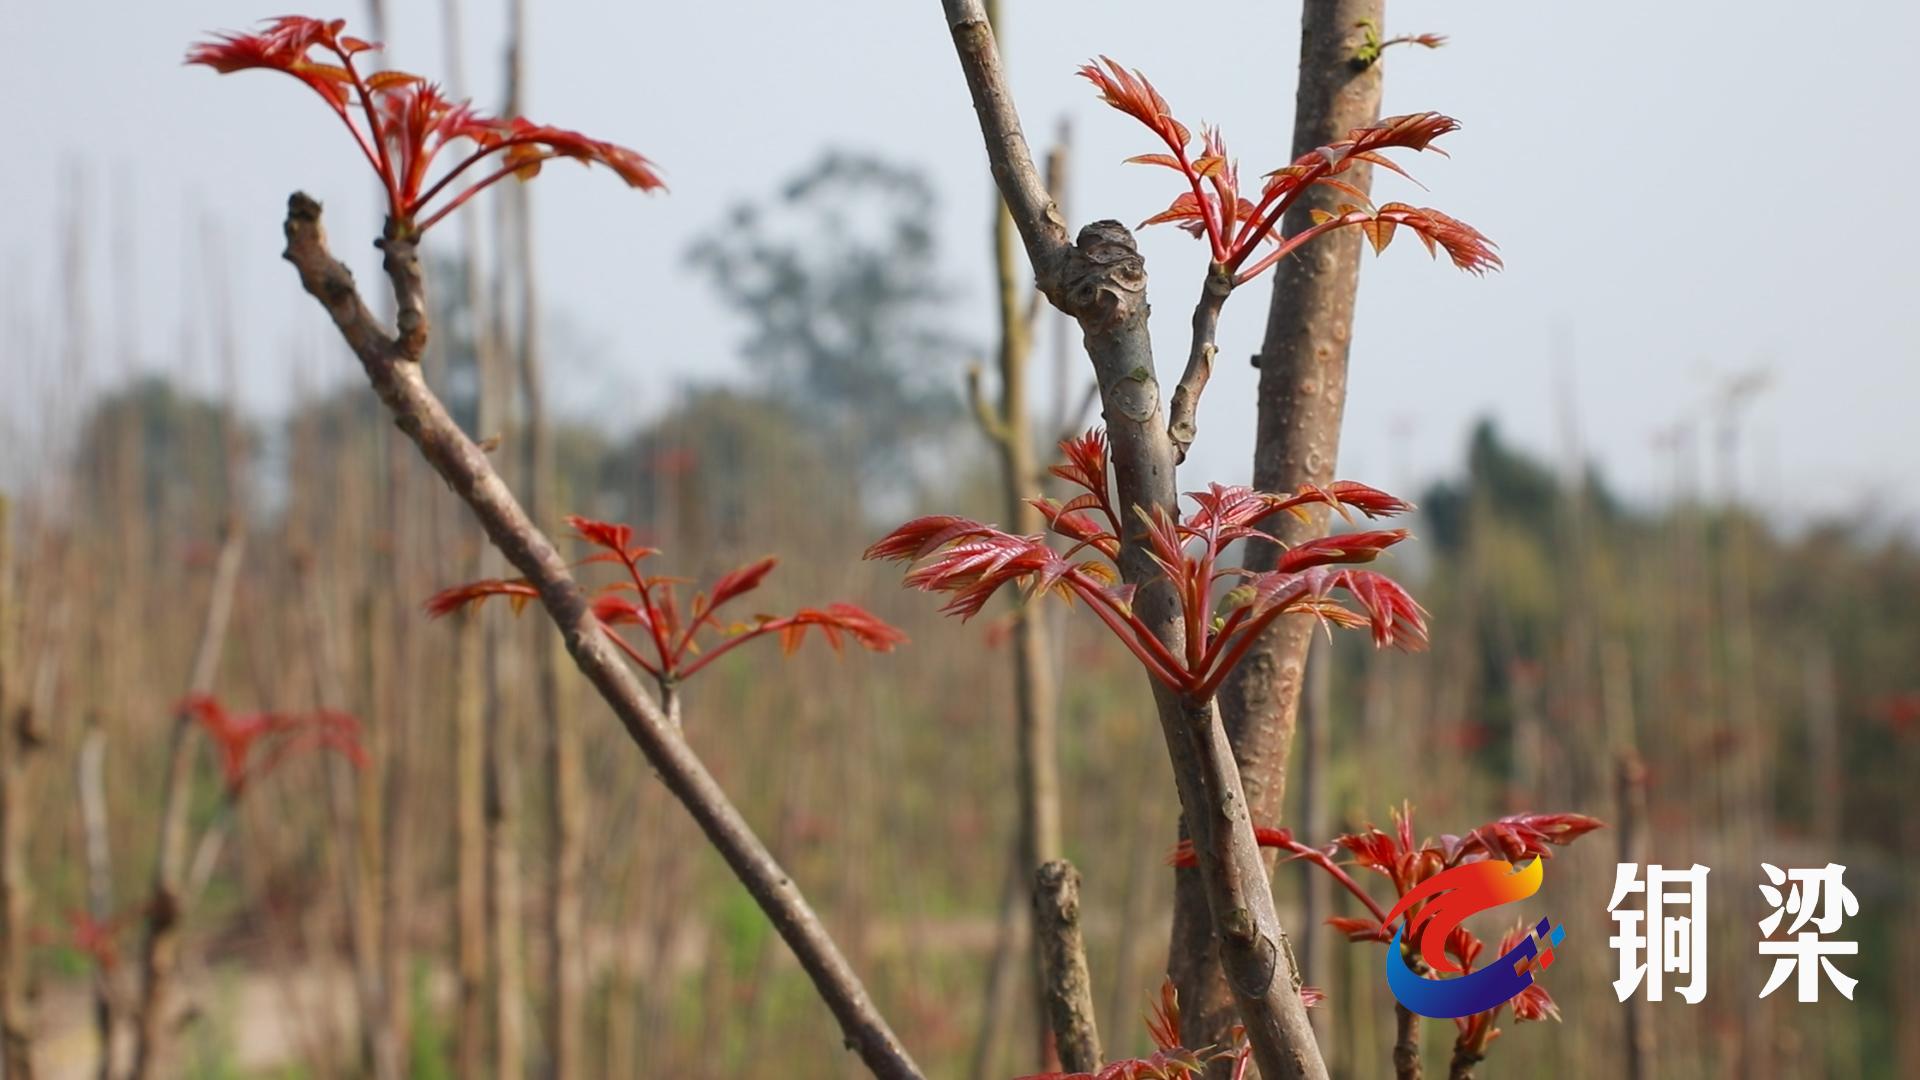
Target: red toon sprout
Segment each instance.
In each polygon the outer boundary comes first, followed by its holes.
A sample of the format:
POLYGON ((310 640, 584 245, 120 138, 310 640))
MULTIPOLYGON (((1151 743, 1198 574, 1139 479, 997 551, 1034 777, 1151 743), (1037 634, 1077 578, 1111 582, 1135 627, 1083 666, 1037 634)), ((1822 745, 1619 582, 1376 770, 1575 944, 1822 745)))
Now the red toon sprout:
POLYGON ((1146 125, 1172 152, 1137 155, 1128 162, 1161 166, 1181 173, 1189 187, 1166 209, 1141 224, 1175 223, 1208 241, 1213 265, 1235 285, 1247 282, 1325 232, 1344 227, 1360 227, 1376 251, 1384 251, 1400 226, 1411 230, 1432 254, 1443 249, 1458 268, 1479 274, 1502 265, 1491 241, 1475 229, 1439 211, 1393 201, 1375 208, 1360 189, 1341 177, 1356 164, 1376 165, 1406 175, 1383 151, 1395 149, 1442 152, 1429 144, 1459 127, 1456 120, 1433 111, 1394 117, 1350 131, 1347 138, 1308 152, 1290 164, 1267 174, 1257 199, 1242 195, 1237 166, 1217 129, 1203 129, 1196 153, 1190 129, 1173 117, 1166 101, 1143 75, 1104 57, 1083 66, 1078 73, 1096 86, 1104 101, 1146 125), (1305 191, 1316 186, 1333 188, 1355 200, 1292 236, 1280 235, 1282 217, 1305 191), (1269 242, 1275 247, 1247 266, 1254 253, 1269 242))
POLYGON ((1057 553, 1042 536, 1016 536, 979 522, 952 516, 925 516, 902 525, 867 549, 866 557, 914 564, 904 578, 909 587, 948 595, 944 612, 971 619, 1002 586, 1015 585, 1031 597, 1052 593, 1083 601, 1157 679, 1176 691, 1207 699, 1267 626, 1285 614, 1310 614, 1331 625, 1370 628, 1377 645, 1419 650, 1427 640, 1423 610, 1401 586, 1380 574, 1354 568, 1408 537, 1405 530, 1377 530, 1338 535, 1296 545, 1287 551, 1274 570, 1262 573, 1219 564, 1228 545, 1252 537, 1274 538, 1257 527, 1268 516, 1324 504, 1352 521, 1352 510, 1372 518, 1405 512, 1411 504, 1359 483, 1309 484, 1290 496, 1219 485, 1187 494, 1195 509, 1179 520, 1162 511, 1144 516, 1150 554, 1172 585, 1185 620, 1185 653, 1175 656, 1132 611, 1133 586, 1116 585, 1122 516, 1107 485, 1108 449, 1103 433, 1092 431, 1060 444, 1067 461, 1051 471, 1084 491, 1070 501, 1033 500, 1054 533, 1071 544, 1057 553), (1337 603, 1334 593, 1345 592, 1359 610, 1337 603))
POLYGON ((648 160, 631 150, 566 129, 536 124, 519 117, 497 118, 478 113, 469 102, 449 100, 438 87, 417 75, 388 69, 364 74, 356 68, 356 56, 381 46, 343 33, 346 21, 287 16, 267 20, 260 33, 222 33, 190 47, 184 62, 209 67, 222 74, 255 69, 282 71, 313 89, 346 126, 385 187, 392 227, 402 235, 419 235, 483 189, 511 175, 530 180, 547 160, 563 157, 611 169, 632 187, 650 191, 665 186, 648 160), (471 147, 435 178, 432 167, 443 150, 461 140, 471 147), (427 210, 455 181, 490 158, 491 169, 427 210))
POLYGON ((293 754, 313 750, 329 750, 345 757, 357 767, 364 767, 369 759, 361 743, 359 722, 346 714, 324 710, 308 714, 262 713, 231 713, 211 695, 191 695, 178 703, 177 710, 191 716, 215 743, 229 797, 238 797, 252 780, 269 772, 293 754))
MULTIPOLYGON (((1252 1049, 1242 1026, 1232 1028, 1228 1046, 1191 1049, 1183 1045, 1180 1008, 1176 988, 1170 979, 1162 983, 1158 1000, 1151 1005, 1143 1020, 1155 1048, 1149 1056, 1112 1061, 1094 1072, 1032 1074, 1018 1080, 1178 1080, 1205 1075, 1211 1063, 1219 1062, 1228 1065, 1233 1080, 1244 1078, 1251 1061, 1252 1049)), ((1298 990, 1302 1003, 1310 1009, 1325 1001, 1326 994, 1318 987, 1304 986, 1298 990)))
MULTIPOLYGON (((1336 916, 1326 919, 1326 924, 1353 942, 1391 942, 1390 912, 1348 870, 1349 866, 1372 870, 1389 880, 1395 900, 1406 897, 1424 881, 1451 867, 1492 859, 1509 861, 1553 857, 1553 848, 1567 845, 1603 825, 1598 819, 1575 813, 1522 813, 1499 818, 1459 836, 1449 834, 1417 840, 1410 805, 1395 812, 1391 832, 1370 825, 1319 848, 1298 841, 1288 829, 1256 828, 1256 841, 1262 846, 1286 851, 1285 861, 1305 861, 1326 872, 1365 907, 1368 917, 1336 916)), ((1559 1008, 1538 980, 1521 994, 1493 1009, 1457 1019, 1456 1054, 1479 1061, 1500 1030, 1496 1025, 1502 1011, 1511 1008, 1516 1022, 1560 1020, 1559 1008)), ((1458 924, 1444 937, 1444 952, 1459 973, 1471 973, 1486 947, 1479 937, 1458 924)), ((1190 841, 1182 841, 1167 859, 1174 867, 1196 867, 1198 859, 1190 841)), ((1529 932, 1524 924, 1504 936, 1493 956, 1504 956, 1529 932)), ((1411 955, 1415 964, 1425 966, 1432 955, 1422 946, 1421 953, 1411 955)), ((1407 916, 1413 926, 1424 901, 1416 901, 1407 916)))
MULTIPOLYGON (((649 575, 641 567, 658 549, 635 544, 632 527, 574 516, 567 519, 580 539, 599 549, 585 562, 618 564, 626 575, 600 588, 592 597, 592 609, 610 640, 650 676, 670 685, 693 675, 743 643, 764 636, 777 636, 784 653, 796 651, 810 631, 817 631, 837 653, 847 639, 873 652, 886 652, 907 641, 906 635, 858 606, 839 602, 778 616, 758 613, 746 621, 722 622, 719 609, 759 587, 777 563, 769 557, 722 575, 707 592, 696 593, 683 612, 673 589, 682 579, 649 575), (621 633, 619 627, 637 627, 638 646, 621 633), (720 639, 703 650, 699 638, 704 633, 720 639)), ((451 587, 430 598, 425 608, 432 617, 446 616, 497 596, 506 598, 517 613, 539 593, 526 581, 492 579, 451 587)))

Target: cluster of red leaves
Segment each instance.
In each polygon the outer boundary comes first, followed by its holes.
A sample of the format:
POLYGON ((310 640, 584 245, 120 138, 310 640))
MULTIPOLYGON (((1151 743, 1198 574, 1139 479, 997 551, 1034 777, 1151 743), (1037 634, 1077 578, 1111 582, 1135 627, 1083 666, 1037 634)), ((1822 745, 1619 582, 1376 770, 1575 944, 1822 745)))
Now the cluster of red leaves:
POLYGON ((1434 139, 1459 128, 1454 119, 1431 111, 1385 119, 1374 126, 1352 129, 1347 138, 1309 152, 1267 175, 1257 200, 1241 194, 1237 163, 1229 154, 1219 129, 1203 128, 1196 155, 1190 130, 1172 115, 1168 103, 1143 75, 1105 57, 1082 66, 1079 73, 1098 88, 1104 101, 1148 126, 1172 152, 1138 155, 1129 162, 1167 167, 1182 174, 1189 186, 1167 209, 1141 224, 1175 223, 1208 240, 1216 271, 1230 275, 1236 285, 1252 279, 1298 248, 1334 228, 1360 227, 1377 252, 1385 249, 1401 225, 1412 230, 1432 255, 1443 248, 1457 267, 1477 274, 1502 266, 1493 244, 1477 230, 1439 211, 1393 201, 1374 208, 1364 192, 1341 177, 1357 163, 1377 165, 1405 175, 1405 171, 1383 153, 1389 149, 1429 150, 1434 139), (1288 238, 1278 232, 1283 216, 1305 191, 1317 186, 1331 187, 1356 200, 1288 238), (1251 265, 1245 263, 1265 243, 1277 245, 1251 265))
POLYGON ((1108 482, 1108 448, 1103 432, 1093 431, 1060 444, 1067 460, 1050 471, 1084 492, 1064 504, 1045 498, 1031 500, 1056 535, 1071 543, 1065 552, 1056 552, 1042 536, 1016 536, 970 519, 940 515, 908 521, 868 549, 865 557, 917 564, 904 578, 908 587, 950 595, 943 611, 971 619, 1003 585, 1015 584, 1033 598, 1050 592, 1084 601, 1158 681, 1181 693, 1207 699, 1266 627, 1285 614, 1309 613, 1334 626, 1371 628, 1376 644, 1415 649, 1425 646, 1424 611, 1402 587, 1380 574, 1353 568, 1407 537, 1406 530, 1369 530, 1310 540, 1286 549, 1274 570, 1263 573, 1219 565, 1224 550, 1235 541, 1268 536, 1257 525, 1275 512, 1306 513, 1308 506, 1326 505, 1351 521, 1352 509, 1372 518, 1405 512, 1411 505, 1376 489, 1344 481, 1281 495, 1218 485, 1188 495, 1195 509, 1180 521, 1161 509, 1144 516, 1149 551, 1175 591, 1185 622, 1185 654, 1175 656, 1132 611, 1133 586, 1116 584, 1122 520, 1108 482), (1358 612, 1333 600, 1335 590, 1344 591, 1359 607, 1358 612), (1224 581, 1236 582, 1214 603, 1215 586, 1224 581))
MULTIPOLYGON (((1391 832, 1369 825, 1361 832, 1343 835, 1321 848, 1296 841, 1288 829, 1256 828, 1259 845, 1287 851, 1286 861, 1304 860, 1327 872, 1368 909, 1372 918, 1331 917, 1326 922, 1355 942, 1390 942, 1389 912, 1346 871, 1348 864, 1374 871, 1390 881, 1397 900, 1428 879, 1454 866, 1491 859, 1511 862, 1527 858, 1552 858, 1554 847, 1563 846, 1604 825, 1598 819, 1575 813, 1523 813, 1502 817, 1461 835, 1446 834, 1417 841, 1410 806, 1395 813, 1391 832), (1351 858, 1347 864, 1335 860, 1343 853, 1351 858)), ((1458 1043, 1480 1053, 1500 1033, 1495 1024, 1504 1006, 1456 1020, 1458 1043)), ((1510 1002, 1516 1021, 1559 1020, 1559 1010, 1538 980, 1510 1002)), ((1460 974, 1470 973, 1485 944, 1463 926, 1455 926, 1445 940, 1445 951, 1455 960, 1460 974)), ((1168 859, 1179 868, 1198 865, 1190 841, 1182 841, 1168 859)), ((1505 934, 1494 956, 1504 955, 1529 933, 1525 924, 1505 934)), ((1419 904, 1407 916, 1409 927, 1418 927, 1419 904)), ((1421 946, 1417 939, 1402 943, 1410 949, 1421 946)))
POLYGON ((36 946, 58 946, 68 948, 83 955, 101 972, 112 972, 120 961, 118 937, 142 910, 134 907, 104 920, 97 919, 84 908, 66 912, 67 928, 63 931, 53 931, 43 927, 34 928, 29 937, 36 946))
POLYGON ((343 756, 357 767, 364 767, 369 760, 360 740, 360 725, 354 717, 339 712, 324 710, 305 714, 229 712, 216 698, 208 695, 190 695, 176 706, 177 711, 190 715, 215 743, 229 797, 238 797, 252 780, 269 772, 294 754, 315 750, 330 750, 343 756))
MULTIPOLYGON (((1026 1076, 1018 1080, 1180 1080, 1205 1074, 1212 1062, 1232 1061, 1232 1079, 1239 1080, 1246 1075, 1251 1059, 1251 1045, 1242 1026, 1232 1028, 1228 1046, 1221 1049, 1207 1047, 1194 1050, 1183 1046, 1179 1003, 1176 988, 1170 979, 1161 986, 1159 1000, 1152 1005, 1143 1022, 1156 1049, 1146 1057, 1113 1061, 1095 1072, 1056 1072, 1026 1076)), ((1324 994, 1317 988, 1303 987, 1300 992, 1303 1003, 1310 1008, 1324 1001, 1324 994)))
POLYGON ((223 74, 252 69, 278 70, 295 77, 317 93, 349 129, 385 187, 394 228, 416 236, 485 188, 511 175, 531 179, 546 160, 563 157, 610 168, 631 186, 645 190, 664 186, 649 162, 634 151, 569 130, 533 123, 522 118, 495 118, 478 113, 469 102, 448 100, 438 87, 417 75, 387 69, 363 74, 356 67, 356 57, 380 46, 343 33, 345 21, 286 16, 268 20, 259 33, 223 33, 189 48, 185 62, 207 66, 223 74), (494 168, 453 195, 422 219, 429 204, 463 174, 490 157, 494 168), (429 183, 430 167, 447 146, 462 139, 473 149, 429 183))
MULTIPOLYGON (((856 605, 835 602, 823 608, 804 608, 789 615, 755 614, 749 621, 722 623, 719 609, 759 587, 778 561, 769 557, 722 575, 707 591, 697 592, 683 611, 674 591, 685 579, 645 574, 641 564, 659 550, 635 544, 632 527, 574 516, 567 519, 579 538, 598 550, 584 562, 620 565, 626 575, 598 589, 591 606, 609 639, 637 665, 661 682, 674 683, 689 677, 743 643, 763 636, 777 636, 785 653, 792 654, 811 630, 818 630, 837 653, 846 637, 871 651, 886 652, 907 640, 905 634, 856 605), (635 626, 643 637, 641 646, 629 641, 617 628, 635 626), (723 638, 710 649, 703 649, 698 638, 705 631, 723 638)), ((539 594, 525 579, 488 579, 446 589, 429 599, 426 610, 434 617, 443 617, 497 596, 507 598, 516 613, 539 594)))
POLYGON ((1920 734, 1920 690, 1883 697, 1877 704, 1877 709, 1895 735, 1904 735, 1920 734))

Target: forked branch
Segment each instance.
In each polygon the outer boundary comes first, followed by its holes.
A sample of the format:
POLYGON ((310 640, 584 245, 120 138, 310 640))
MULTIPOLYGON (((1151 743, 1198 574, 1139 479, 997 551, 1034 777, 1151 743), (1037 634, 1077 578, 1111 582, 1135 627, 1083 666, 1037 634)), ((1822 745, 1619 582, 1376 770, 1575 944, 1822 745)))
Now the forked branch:
MULTIPOLYGON (((1124 525, 1118 562, 1123 579, 1138 587, 1132 609, 1172 656, 1184 655, 1186 633, 1178 606, 1147 542, 1147 523, 1154 511, 1176 512, 1174 473, 1179 455, 1164 420, 1147 325, 1144 265, 1130 232, 1116 221, 1095 222, 1070 243, 1065 223, 1041 180, 1014 108, 990 25, 980 0, 942 0, 946 16, 978 118, 993 175, 1025 244, 1040 289, 1056 306, 1079 322, 1099 386, 1124 525)), ((1261 1073, 1270 1080, 1327 1075, 1299 997, 1288 945, 1273 908, 1272 895, 1224 730, 1212 705, 1156 685, 1156 705, 1188 828, 1193 835, 1216 936, 1261 1073)))
POLYGON ((920 1072, 872 1002, 857 975, 791 878, 767 850, 662 709, 646 692, 591 613, 585 595, 548 537, 535 525, 479 447, 463 432, 424 380, 419 362, 428 334, 424 288, 416 245, 403 234, 390 235, 381 245, 397 304, 399 333, 392 336, 379 325, 359 295, 350 272, 327 250, 319 203, 302 193, 289 198, 284 257, 296 267, 306 290, 320 302, 359 359, 373 388, 426 460, 473 511, 497 549, 534 586, 580 671, 591 681, 669 789, 681 801, 787 943, 840 1024, 846 1042, 877 1077, 918 1079, 920 1072))

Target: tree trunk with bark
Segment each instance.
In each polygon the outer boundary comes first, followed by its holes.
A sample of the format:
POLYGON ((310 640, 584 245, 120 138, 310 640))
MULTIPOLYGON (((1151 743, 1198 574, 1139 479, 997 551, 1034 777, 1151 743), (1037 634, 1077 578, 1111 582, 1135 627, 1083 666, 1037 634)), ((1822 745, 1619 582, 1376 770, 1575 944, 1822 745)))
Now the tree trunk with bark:
MULTIPOLYGON (((1050 301, 1079 322, 1099 386, 1120 506, 1127 515, 1118 563, 1123 578, 1138 587, 1132 609, 1177 656, 1184 647, 1185 628, 1177 603, 1145 544, 1145 523, 1131 509, 1175 511, 1177 449, 1163 414, 1147 325, 1146 272, 1130 232, 1116 221, 1095 222, 1073 239, 1034 165, 1000 63, 992 29, 979 0, 943 0, 949 26, 981 127, 993 175, 1019 229, 1040 288, 1050 301)), ((1198 856, 1198 871, 1181 875, 1198 881, 1218 936, 1218 948, 1256 1059, 1268 1079, 1326 1075, 1300 999, 1290 948, 1275 914, 1270 887, 1227 738, 1212 702, 1179 695, 1155 683, 1155 699, 1188 831, 1198 856)))
MULTIPOLYGON (((1275 267, 1273 297, 1261 352, 1253 487, 1282 493, 1333 479, 1338 450, 1362 238, 1357 230, 1337 230, 1300 250, 1275 267)), ((1288 754, 1297 716, 1313 619, 1281 618, 1247 654, 1224 684, 1219 702, 1255 824, 1277 826, 1282 815, 1288 754)), ((1384 0, 1327 0, 1304 4, 1292 154, 1297 157, 1378 120, 1381 91, 1380 66, 1355 59, 1364 38, 1363 22, 1382 27, 1384 0)), ((1183 1005, 1183 1020, 1201 1041, 1224 1039, 1233 1022, 1229 996, 1211 947, 1204 894, 1191 874, 1178 878, 1170 965, 1183 1005)), ((1290 236, 1311 226, 1314 211, 1329 211, 1352 197, 1319 186, 1306 192, 1285 216, 1284 232, 1290 236)), ((1284 514, 1266 524, 1288 545, 1325 533, 1326 512, 1319 509, 1306 522, 1284 514)), ((1263 571, 1273 568, 1279 549, 1250 543, 1245 565, 1263 571)), ((1362 164, 1342 176, 1363 192, 1370 189, 1371 167, 1362 164)))

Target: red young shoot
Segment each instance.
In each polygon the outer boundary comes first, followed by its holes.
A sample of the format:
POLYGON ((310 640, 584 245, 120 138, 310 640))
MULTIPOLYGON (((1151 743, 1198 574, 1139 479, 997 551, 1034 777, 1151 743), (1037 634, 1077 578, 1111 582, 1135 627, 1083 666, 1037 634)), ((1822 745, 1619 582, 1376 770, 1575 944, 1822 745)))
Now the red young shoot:
MULTIPOLYGON (((1228 1046, 1223 1048, 1207 1047, 1188 1049, 1183 1045, 1180 1008, 1174 983, 1169 979, 1162 984, 1160 995, 1143 1020, 1155 1049, 1149 1056, 1112 1061, 1095 1072, 1032 1074, 1018 1080, 1178 1080, 1205 1075, 1212 1062, 1230 1062, 1232 1080, 1239 1080, 1246 1075, 1252 1058, 1252 1048, 1242 1027, 1234 1026, 1228 1046)), ((1303 1004, 1311 1009, 1326 1000, 1324 992, 1317 987, 1303 986, 1298 990, 1303 1004)))
MULTIPOLYGON (((1528 858, 1551 858, 1555 846, 1563 846, 1604 825, 1597 819, 1576 813, 1522 813, 1499 818, 1465 834, 1416 840, 1410 806, 1394 813, 1394 828, 1390 833, 1369 825, 1361 832, 1343 835, 1320 849, 1295 840, 1288 829, 1256 828, 1259 845, 1287 851, 1286 861, 1304 860, 1328 873, 1365 906, 1371 918, 1330 917, 1325 922, 1354 942, 1391 942, 1390 912, 1347 872, 1348 865, 1373 870, 1389 880, 1396 900, 1405 898, 1427 879, 1456 866, 1493 859, 1511 862, 1528 858), (1341 851, 1352 857, 1345 865, 1335 859, 1341 851)), ((1479 1059, 1500 1030, 1495 1026, 1501 1011, 1511 1006, 1516 1021, 1559 1020, 1559 1010, 1546 990, 1537 981, 1518 997, 1492 1010, 1457 1019, 1456 1051, 1479 1059)), ((1438 964, 1428 962, 1438 955, 1418 937, 1425 900, 1415 900, 1406 915, 1410 939, 1403 942, 1418 963, 1433 969, 1470 973, 1486 946, 1477 936, 1456 923, 1445 933, 1444 952, 1451 962, 1438 964)), ((1190 842, 1183 841, 1168 859, 1176 867, 1198 864, 1190 842)), ((1493 955, 1504 955, 1528 933, 1525 925, 1508 932, 1493 955)))
MULTIPOLYGON (((578 537, 599 550, 584 562, 618 564, 625 575, 601 587, 593 596, 592 609, 609 640, 635 664, 666 686, 678 684, 745 642, 769 635, 778 637, 784 654, 792 654, 813 629, 838 653, 845 637, 873 652, 886 652, 907 640, 905 634, 855 605, 834 602, 822 608, 804 608, 785 616, 757 614, 746 621, 722 622, 719 609, 759 587, 777 562, 769 557, 729 572, 714 582, 709 591, 696 593, 683 612, 674 590, 684 579, 646 574, 641 565, 659 551, 635 544, 632 527, 574 516, 568 518, 578 537), (638 627, 638 645, 618 629, 627 626, 638 627), (702 634, 719 640, 706 648, 699 642, 702 634)), ((436 618, 474 606, 494 596, 505 597, 517 613, 539 594, 524 580, 489 579, 453 587, 432 596, 425 607, 436 618)))
POLYGON ((1262 573, 1219 565, 1228 545, 1255 536, 1272 538, 1257 525, 1280 511, 1303 514, 1310 505, 1326 505, 1350 520, 1354 509, 1371 518, 1403 513, 1411 504, 1352 481, 1308 486, 1289 496, 1218 485, 1188 495, 1195 509, 1180 521, 1160 512, 1145 518, 1151 555, 1174 589, 1186 623, 1186 654, 1175 656, 1131 610, 1132 586, 1116 585, 1120 518, 1107 484, 1108 450, 1103 433, 1093 431, 1060 444, 1068 460, 1051 471, 1085 491, 1067 502, 1033 499, 1054 532, 1071 545, 1057 553, 1042 536, 1016 536, 967 518, 928 516, 904 524, 869 548, 865 557, 917 564, 904 578, 909 587, 950 596, 942 611, 971 619, 1002 586, 1013 584, 1032 598, 1051 592, 1085 602, 1158 681, 1179 692, 1206 700, 1267 626, 1285 614, 1308 614, 1342 627, 1370 627, 1377 645, 1417 649, 1425 644, 1424 611, 1402 587, 1382 575, 1353 568, 1407 537, 1405 530, 1360 531, 1299 544, 1288 551, 1274 570, 1262 573), (1336 589, 1358 604, 1358 611, 1335 602, 1336 589), (1234 584, 1214 599, 1224 581, 1234 584))
MULTIPOLYGON (((1361 227, 1377 252, 1385 249, 1400 225, 1412 230, 1432 254, 1443 248, 1457 267, 1477 274, 1502 266, 1493 244, 1475 229, 1439 211, 1395 202, 1374 208, 1361 190, 1340 177, 1358 163, 1373 164, 1407 175, 1383 152, 1391 149, 1428 150, 1433 140, 1459 128, 1453 118, 1430 112, 1387 118, 1372 126, 1351 130, 1346 139, 1318 148, 1267 175, 1257 200, 1241 195, 1237 168, 1218 129, 1203 129, 1197 156, 1191 152, 1192 132, 1172 116, 1168 104, 1143 75, 1104 57, 1083 66, 1079 73, 1098 88, 1104 101, 1145 124, 1172 152, 1138 155, 1129 162, 1167 167, 1181 173, 1189 185, 1166 210, 1145 220, 1141 226, 1171 222, 1208 241, 1214 271, 1235 286, 1246 283, 1304 244, 1334 228, 1361 227), (1330 187, 1356 200, 1338 214, 1288 238, 1278 232, 1283 217, 1304 192, 1316 186, 1330 187), (1263 244, 1276 246, 1247 266, 1263 244)), ((1412 40, 1431 46, 1440 43, 1435 35, 1412 40)))
POLYGON ((1416 45, 1430 49, 1438 49, 1446 44, 1447 38, 1444 34, 1432 33, 1404 34, 1381 40, 1378 23, 1370 19, 1362 19, 1356 26, 1363 31, 1363 40, 1355 53, 1354 60, 1361 65, 1368 66, 1378 62, 1387 48, 1402 45, 1416 45))
POLYGON ((98 973, 112 973, 120 963, 119 936, 135 917, 143 913, 139 908, 130 908, 103 920, 97 919, 86 909, 69 910, 66 914, 68 929, 64 935, 56 936, 40 931, 35 934, 36 939, 66 946, 86 957, 98 973))
POLYGON ((223 778, 229 798, 238 798, 255 778, 270 772, 292 755, 313 750, 330 750, 347 758, 355 767, 365 767, 369 758, 361 743, 359 721, 346 714, 324 710, 307 714, 229 712, 215 697, 194 694, 180 702, 176 709, 192 716, 213 741, 220 758, 223 778))
POLYGON ((347 127, 383 184, 389 203, 390 227, 397 235, 416 237, 480 191, 509 176, 530 180, 547 160, 562 157, 610 168, 631 186, 647 191, 665 186, 648 160, 633 151, 568 130, 534 123, 519 117, 495 118, 476 112, 469 102, 448 100, 438 87, 417 75, 388 69, 364 74, 356 68, 356 56, 381 46, 343 33, 346 21, 284 16, 268 20, 260 33, 223 33, 189 48, 185 63, 205 65, 223 74, 252 69, 277 70, 295 77, 315 91, 347 127), (472 148, 429 184, 433 163, 447 146, 464 139, 472 148), (491 169, 427 211, 452 182, 484 161, 491 169))

